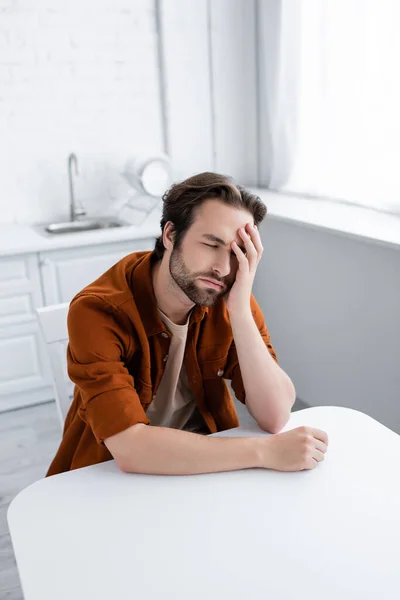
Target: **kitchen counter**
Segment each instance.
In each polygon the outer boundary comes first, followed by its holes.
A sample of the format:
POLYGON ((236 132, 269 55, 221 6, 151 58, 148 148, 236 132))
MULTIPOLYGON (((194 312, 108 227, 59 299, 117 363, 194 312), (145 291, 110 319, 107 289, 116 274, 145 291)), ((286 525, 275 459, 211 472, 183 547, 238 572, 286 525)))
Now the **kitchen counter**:
POLYGON ((83 246, 87 246, 152 237, 157 237, 161 232, 160 226, 161 212, 161 200, 141 225, 130 225, 105 229, 99 229, 90 231, 58 234, 48 234, 44 232, 40 232, 37 225, 21 224, 14 224, 0 225, 0 256, 6 256, 53 250, 83 246))
MULTIPOLYGON (((268 218, 288 221, 304 226, 333 232, 339 235, 354 238, 384 246, 400 249, 400 215, 381 212, 363 207, 321 199, 312 199, 294 195, 281 194, 264 189, 250 188, 268 206, 268 218)), ((161 232, 160 223, 162 207, 162 200, 153 210, 142 224, 83 232, 66 234, 48 234, 40 233, 37 226, 12 224, 0 225, 0 257, 3 256, 69 248, 145 238, 158 236, 161 232)))
POLYGON ((323 231, 328 231, 338 235, 398 250, 400 249, 400 215, 338 201, 322 198, 311 198, 294 194, 279 193, 264 189, 250 188, 266 205, 268 209, 267 222, 269 217, 302 226, 323 231))

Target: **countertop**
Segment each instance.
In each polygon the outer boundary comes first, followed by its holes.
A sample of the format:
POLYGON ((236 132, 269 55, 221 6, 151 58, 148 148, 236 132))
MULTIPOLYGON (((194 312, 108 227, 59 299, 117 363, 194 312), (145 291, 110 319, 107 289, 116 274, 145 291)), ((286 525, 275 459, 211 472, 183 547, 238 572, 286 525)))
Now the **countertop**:
POLYGON ((321 198, 310 198, 300 195, 281 193, 259 188, 249 188, 257 194, 266 205, 268 209, 267 222, 269 218, 287 221, 298 225, 331 232, 337 235, 348 237, 390 248, 400 251, 400 214, 393 214, 362 206, 321 198))
MULTIPOLYGON (((340 235, 400 250, 400 215, 386 213, 371 209, 323 199, 313 199, 256 188, 250 188, 268 206, 268 218, 293 222, 303 226, 330 231, 340 235)), ((0 257, 14 255, 109 243, 113 243, 159 236, 161 231, 160 225, 162 201, 160 201, 142 224, 76 233, 66 234, 44 235, 39 232, 37 226, 26 224, 14 224, 0 225, 0 257)))
POLYGON ((132 240, 156 237, 160 235, 161 201, 140 225, 132 225, 74 233, 54 234, 48 234, 40 233, 38 225, 20 224, 9 224, 0 226, 0 257, 70 248, 108 243, 114 243, 132 240))

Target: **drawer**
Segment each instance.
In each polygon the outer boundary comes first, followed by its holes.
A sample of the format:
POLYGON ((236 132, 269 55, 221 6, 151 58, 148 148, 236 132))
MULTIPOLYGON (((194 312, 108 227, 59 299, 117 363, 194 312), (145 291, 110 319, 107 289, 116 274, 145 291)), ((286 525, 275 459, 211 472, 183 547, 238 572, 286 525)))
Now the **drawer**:
POLYGON ((66 249, 40 253, 40 265, 44 296, 44 302, 46 306, 63 302, 70 302, 75 295, 105 272, 113 265, 129 254, 139 251, 150 250, 154 248, 154 238, 146 238, 142 239, 106 244, 99 246, 80 247, 71 249, 66 249))
POLYGON ((13 292, 33 291, 40 287, 40 281, 38 260, 36 254, 28 254, 23 256, 5 257, 0 258, 0 295, 5 292, 8 296, 13 292))
POLYGON ((4 296, 0 295, 0 326, 8 325, 35 318, 35 314, 33 306, 33 301, 31 293, 26 292, 21 294, 5 295, 4 296))
POLYGON ((0 285, 4 285, 8 284, 11 285, 15 284, 17 285, 29 281, 29 261, 27 260, 28 256, 18 256, 16 257, 10 257, 0 258, 0 285))
POLYGON ((38 260, 37 254, 28 254, 23 256, 8 257, 0 258, 0 327, 6 327, 29 321, 36 320, 35 308, 43 305, 43 301, 38 260))

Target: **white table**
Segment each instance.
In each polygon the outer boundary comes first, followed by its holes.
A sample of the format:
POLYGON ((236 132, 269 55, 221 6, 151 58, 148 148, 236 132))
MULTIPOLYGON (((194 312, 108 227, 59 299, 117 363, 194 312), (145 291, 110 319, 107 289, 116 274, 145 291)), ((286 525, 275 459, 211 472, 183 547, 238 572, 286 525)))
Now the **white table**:
MULTIPOLYGON (((362 413, 340 407, 316 407, 293 413, 285 431, 304 424, 326 430, 330 439, 327 457, 315 470, 287 473, 257 469, 192 476, 157 476, 120 473, 113 461, 55 476, 35 483, 20 493, 10 505, 8 520, 23 588, 26 600, 156 600, 236 600, 264 598, 270 600, 391 600, 400 596, 400 436, 362 413)), ((269 435, 254 427, 249 429, 236 429, 216 435, 230 436, 269 435)))

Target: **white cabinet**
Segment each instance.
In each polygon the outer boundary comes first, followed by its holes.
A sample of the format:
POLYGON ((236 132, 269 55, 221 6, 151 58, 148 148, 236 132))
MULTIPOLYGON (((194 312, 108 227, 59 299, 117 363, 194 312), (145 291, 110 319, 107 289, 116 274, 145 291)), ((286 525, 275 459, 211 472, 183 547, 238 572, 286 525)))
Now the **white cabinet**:
POLYGON ((41 337, 36 317, 35 308, 43 305, 40 276, 37 255, 34 253, 26 255, 0 258, 0 411, 38 402, 52 398, 52 389, 49 370, 45 352, 45 346, 41 337))
POLYGON ((74 295, 98 277, 123 257, 134 252, 154 249, 155 237, 144 238, 121 242, 104 243, 92 246, 85 246, 0 258, 0 412, 53 399, 53 390, 46 348, 41 336, 35 311, 38 307, 70 301, 74 295))
POLYGON ((127 241, 118 243, 106 244, 40 253, 40 266, 43 288, 45 306, 62 302, 68 302, 82 289, 97 278, 123 257, 134 252, 154 249, 155 238, 147 238, 147 239, 127 241))

